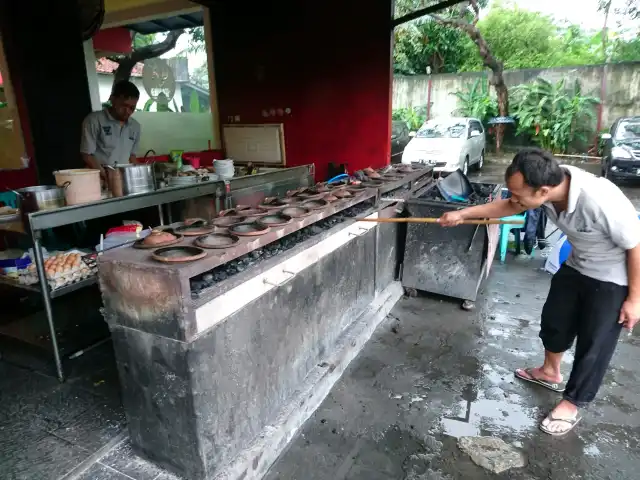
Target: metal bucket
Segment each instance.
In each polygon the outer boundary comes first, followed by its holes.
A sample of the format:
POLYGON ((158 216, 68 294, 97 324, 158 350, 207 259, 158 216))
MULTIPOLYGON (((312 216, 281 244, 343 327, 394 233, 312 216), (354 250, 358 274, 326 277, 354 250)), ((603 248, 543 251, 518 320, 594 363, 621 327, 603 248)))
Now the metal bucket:
POLYGON ((155 182, 153 164, 129 164, 123 165, 108 166, 108 172, 110 188, 114 197, 151 192, 155 190, 155 182))

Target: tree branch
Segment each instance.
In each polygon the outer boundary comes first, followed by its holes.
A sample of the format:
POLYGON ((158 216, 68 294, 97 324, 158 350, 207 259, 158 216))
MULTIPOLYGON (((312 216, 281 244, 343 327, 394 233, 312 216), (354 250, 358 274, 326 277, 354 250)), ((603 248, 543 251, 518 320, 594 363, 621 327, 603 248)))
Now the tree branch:
POLYGON ((479 20, 480 10, 477 0, 470 0, 470 4, 474 12, 474 16, 473 25, 476 26, 479 20))
POLYGON ((161 42, 142 47, 133 51, 129 57, 135 64, 142 61, 160 56, 175 48, 177 41, 184 31, 182 30, 175 30, 169 32, 166 38, 161 42))

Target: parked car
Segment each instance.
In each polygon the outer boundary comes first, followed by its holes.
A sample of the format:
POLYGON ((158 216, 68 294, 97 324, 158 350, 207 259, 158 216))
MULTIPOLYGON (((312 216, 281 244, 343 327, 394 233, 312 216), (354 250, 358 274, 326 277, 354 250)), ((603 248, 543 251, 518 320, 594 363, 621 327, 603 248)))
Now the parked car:
POLYGON ((401 156, 405 148, 411 139, 409 129, 405 121, 394 120, 392 121, 391 142, 391 163, 400 163, 402 157, 401 156))
POLYGON ((481 122, 477 119, 471 118, 443 118, 426 121, 406 147, 402 156, 402 163, 410 164, 417 163, 433 165, 436 172, 449 173, 459 169, 466 174, 471 166, 478 170, 482 168, 484 162, 485 148, 485 132, 481 122))
POLYGON ((602 160, 602 176, 610 179, 613 181, 625 178, 640 178, 640 116, 626 117, 617 119, 611 128, 610 133, 601 135, 605 142, 602 160))

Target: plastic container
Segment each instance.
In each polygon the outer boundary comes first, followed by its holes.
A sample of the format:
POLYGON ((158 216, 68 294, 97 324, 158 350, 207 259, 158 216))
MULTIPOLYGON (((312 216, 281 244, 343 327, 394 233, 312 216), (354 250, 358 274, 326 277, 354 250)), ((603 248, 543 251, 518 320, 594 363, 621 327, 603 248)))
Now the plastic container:
POLYGON ((455 201, 457 202, 466 201, 473 192, 474 191, 472 186, 468 179, 460 169, 459 169, 447 176, 438 180, 437 185, 439 191, 446 201, 455 201))
POLYGON ((65 199, 67 205, 74 205, 87 203, 101 200, 101 194, 100 171, 93 169, 72 169, 68 170, 62 170, 54 172, 56 183, 59 187, 63 187, 68 182, 65 191, 65 199))

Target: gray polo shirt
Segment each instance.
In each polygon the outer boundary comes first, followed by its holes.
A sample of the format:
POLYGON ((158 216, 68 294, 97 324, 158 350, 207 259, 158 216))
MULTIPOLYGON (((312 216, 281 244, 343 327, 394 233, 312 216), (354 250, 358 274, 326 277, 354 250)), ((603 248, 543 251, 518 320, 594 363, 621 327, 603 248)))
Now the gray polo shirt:
POLYGON ((93 155, 101 164, 128 163, 131 154, 135 153, 140 138, 141 130, 140 124, 131 117, 125 124, 112 117, 108 110, 104 110, 89 114, 83 122, 83 127, 80 152, 86 154, 93 155))
POLYGON ((572 247, 571 254, 565 263, 586 276, 599 280, 625 286, 628 282, 626 256, 626 251, 635 247, 640 243, 640 221, 633 205, 620 189, 607 179, 598 177, 576 167, 570 166, 562 166, 571 178, 567 209, 558 215, 552 203, 545 203, 543 206, 550 220, 558 226, 566 235, 572 247))

